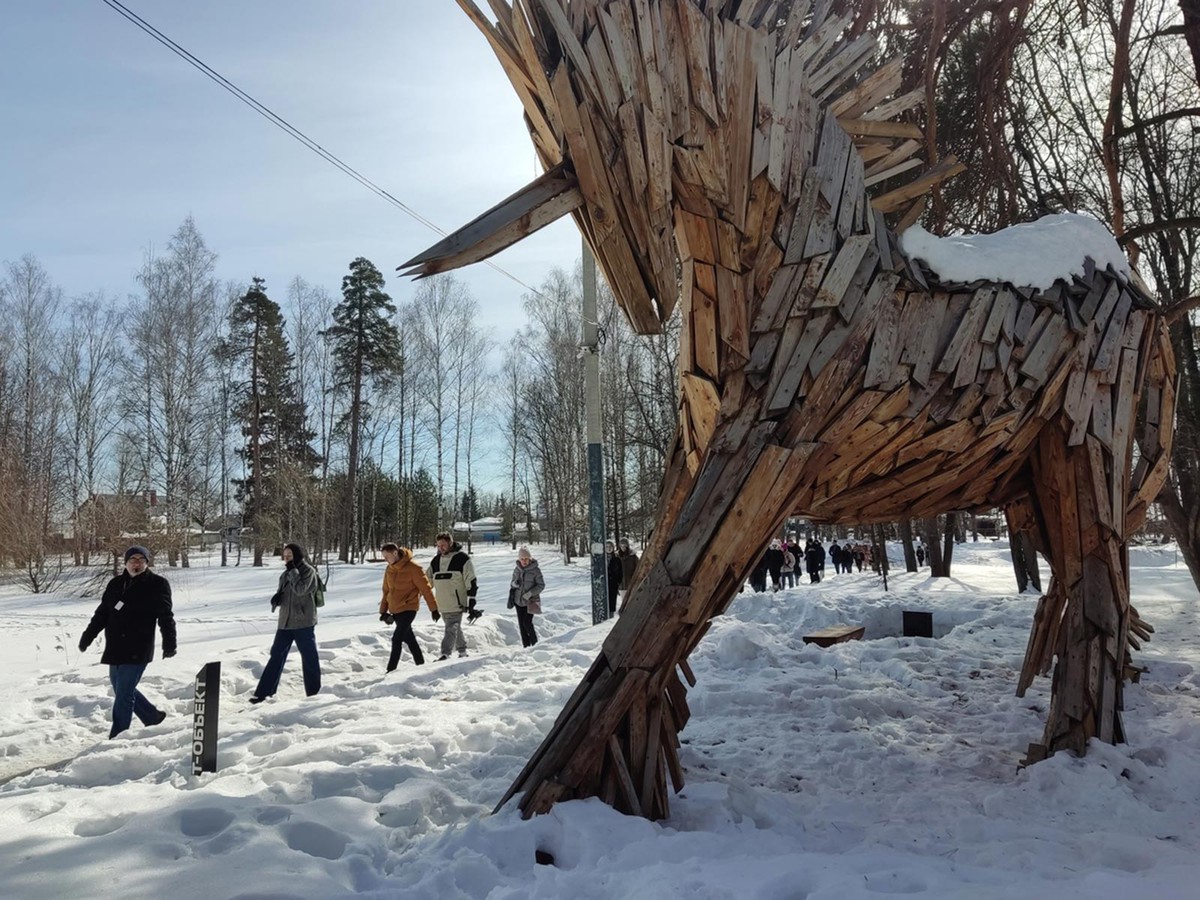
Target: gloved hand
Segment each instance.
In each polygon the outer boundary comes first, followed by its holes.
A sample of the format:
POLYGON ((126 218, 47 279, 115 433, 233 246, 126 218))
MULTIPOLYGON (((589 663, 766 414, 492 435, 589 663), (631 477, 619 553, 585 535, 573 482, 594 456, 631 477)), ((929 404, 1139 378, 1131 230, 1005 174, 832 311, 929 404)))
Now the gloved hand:
POLYGON ((170 658, 176 656, 177 650, 175 647, 170 649, 164 649, 163 654, 163 659, 170 658))
POLYGON ((394 624, 394 616, 390 612, 387 612, 380 614, 380 621, 388 625, 394 624))
POLYGON ((280 605, 282 597, 281 596, 281 592, 276 592, 271 599, 271 610, 275 612, 280 605))
POLYGON ((477 619, 482 616, 483 612, 472 606, 467 612, 468 623, 473 623, 477 619))
POLYGON ((431 611, 432 620, 435 622, 439 621, 441 616, 439 611, 435 610, 431 611))
POLYGON ((85 638, 81 638, 78 645, 78 648, 81 653, 86 651, 90 644, 90 641, 86 640, 85 638))

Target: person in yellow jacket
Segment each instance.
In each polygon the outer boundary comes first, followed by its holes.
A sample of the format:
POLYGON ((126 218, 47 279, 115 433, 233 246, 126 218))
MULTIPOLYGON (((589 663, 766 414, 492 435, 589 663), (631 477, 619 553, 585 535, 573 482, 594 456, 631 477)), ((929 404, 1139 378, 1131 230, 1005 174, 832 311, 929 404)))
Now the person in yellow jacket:
POLYGON ((399 663, 403 646, 409 647, 416 665, 424 664, 424 655, 413 631, 412 625, 418 610, 420 597, 424 597, 435 622, 439 617, 435 596, 424 569, 414 561, 410 549, 400 547, 394 543, 386 543, 380 548, 387 563, 383 583, 383 593, 379 608, 381 621, 395 624, 391 652, 387 666, 387 672, 394 671, 399 663))

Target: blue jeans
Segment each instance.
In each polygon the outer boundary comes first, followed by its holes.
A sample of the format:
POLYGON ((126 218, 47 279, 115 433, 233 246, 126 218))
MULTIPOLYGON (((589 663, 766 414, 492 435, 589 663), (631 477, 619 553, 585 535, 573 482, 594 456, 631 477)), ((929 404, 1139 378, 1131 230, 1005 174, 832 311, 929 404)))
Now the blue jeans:
POLYGON ((146 664, 109 665, 110 679, 114 692, 114 702, 110 738, 114 737, 129 728, 134 714, 145 725, 157 724, 162 718, 162 713, 136 688, 146 668, 146 664))
POLYGON ((306 628, 277 630, 268 661, 254 695, 261 698, 272 696, 276 693, 286 659, 294 641, 301 655, 303 676, 306 694, 312 696, 319 692, 321 685, 320 667, 315 638, 315 628, 310 626, 306 628))

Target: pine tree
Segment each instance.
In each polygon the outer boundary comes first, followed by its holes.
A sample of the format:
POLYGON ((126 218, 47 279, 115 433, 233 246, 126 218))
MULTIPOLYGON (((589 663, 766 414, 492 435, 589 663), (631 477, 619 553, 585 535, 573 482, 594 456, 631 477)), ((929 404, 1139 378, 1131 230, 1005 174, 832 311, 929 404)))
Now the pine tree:
POLYGON ((279 306, 267 296, 263 279, 255 277, 246 293, 235 302, 229 314, 229 333, 220 350, 245 376, 235 388, 234 415, 241 424, 246 443, 238 452, 249 468, 246 479, 235 480, 238 500, 243 504, 245 519, 254 536, 254 566, 261 566, 268 535, 277 543, 299 527, 287 513, 294 478, 309 478, 321 459, 311 445, 315 435, 308 427, 306 413, 295 382, 295 362, 284 329, 285 323, 279 306))
POLYGON ((384 277, 369 260, 359 257, 350 264, 350 274, 342 279, 343 300, 333 311, 334 324, 324 333, 332 340, 337 388, 349 393, 349 408, 344 421, 349 433, 348 464, 341 523, 340 560, 349 562, 354 536, 353 532, 356 484, 359 461, 361 429, 368 406, 363 388, 382 384, 401 371, 402 363, 398 330, 391 320, 397 311, 388 294, 383 291, 384 277))

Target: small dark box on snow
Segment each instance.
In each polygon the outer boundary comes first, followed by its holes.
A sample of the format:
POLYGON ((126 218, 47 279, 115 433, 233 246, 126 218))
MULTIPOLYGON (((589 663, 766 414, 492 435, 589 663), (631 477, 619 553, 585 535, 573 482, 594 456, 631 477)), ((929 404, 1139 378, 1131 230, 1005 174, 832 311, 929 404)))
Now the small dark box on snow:
POLYGON ((933 637, 933 616, 931 612, 913 611, 902 611, 902 628, 903 636, 922 637, 933 637))

